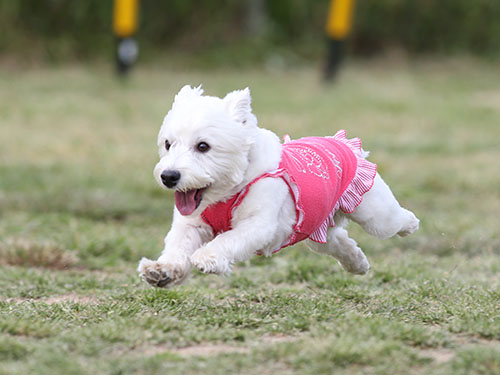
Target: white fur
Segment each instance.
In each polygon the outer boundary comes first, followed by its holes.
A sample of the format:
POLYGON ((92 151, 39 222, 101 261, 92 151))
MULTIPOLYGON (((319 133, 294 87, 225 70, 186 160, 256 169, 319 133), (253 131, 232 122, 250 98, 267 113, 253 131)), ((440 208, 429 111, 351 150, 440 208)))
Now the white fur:
MULTIPOLYGON (((152 285, 162 287, 178 284, 185 280, 193 266, 205 273, 230 273, 233 263, 251 258, 258 250, 268 256, 291 235, 296 216, 294 202, 284 181, 278 178, 265 178, 254 184, 241 204, 234 212, 231 230, 214 237, 212 230, 201 218, 200 214, 208 205, 228 199, 255 178, 276 168, 279 164, 281 156, 281 146, 278 137, 268 130, 257 127, 256 117, 252 114, 250 93, 248 88, 230 93, 223 99, 203 95, 203 89, 184 86, 176 96, 172 108, 166 116, 161 127, 158 138, 160 160, 154 169, 154 177, 164 189, 160 175, 165 170, 175 170, 181 172, 181 177, 175 189, 181 191, 206 188, 200 205, 191 215, 183 216, 175 208, 172 226, 165 239, 165 248, 156 262, 145 258, 140 261, 138 270, 142 278, 152 285), (200 141, 210 144, 210 151, 203 153, 197 152, 196 146, 200 141), (165 139, 171 144, 169 151, 165 150, 165 139)), ((349 218, 360 224, 365 231, 379 238, 408 235, 418 229, 419 221, 413 213, 401 207, 388 186, 377 173, 373 188, 364 195, 363 202, 349 215, 338 212, 335 217, 336 226, 328 230, 328 244, 320 244, 306 239, 306 244, 315 252, 331 255, 349 272, 363 274, 369 271, 369 264, 363 252, 349 236, 345 228, 349 218)))

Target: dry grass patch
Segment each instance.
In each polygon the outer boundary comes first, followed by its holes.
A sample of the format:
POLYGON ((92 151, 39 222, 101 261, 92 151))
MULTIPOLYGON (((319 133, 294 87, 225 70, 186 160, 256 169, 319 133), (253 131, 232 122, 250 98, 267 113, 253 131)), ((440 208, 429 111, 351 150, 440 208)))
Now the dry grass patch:
POLYGON ((189 356, 208 357, 231 353, 247 354, 251 352, 252 348, 256 348, 262 345, 269 346, 269 345, 292 342, 298 340, 298 337, 289 335, 279 334, 275 334, 271 335, 265 335, 259 338, 257 338, 255 342, 251 342, 246 346, 238 346, 222 343, 200 343, 200 344, 177 348, 173 347, 169 344, 152 346, 148 346, 138 350, 143 356, 153 356, 165 353, 170 353, 182 356, 191 357, 189 356))
POLYGON ((79 259, 74 252, 66 250, 57 244, 49 241, 35 242, 30 240, 20 239, 11 239, 0 243, 0 265, 11 265, 29 267, 39 267, 53 269, 67 269, 76 265, 79 259))
POLYGON ((67 303, 68 302, 72 303, 89 304, 97 304, 99 300, 95 297, 91 296, 84 296, 73 294, 67 294, 63 295, 53 296, 46 298, 40 300, 43 302, 49 304, 67 303))
POLYGON ((449 349, 440 348, 438 349, 431 349, 423 350, 422 353, 424 357, 429 358, 430 358, 435 362, 439 364, 448 362, 452 360, 455 354, 453 350, 449 349))
POLYGON ((274 334, 272 335, 266 335, 261 337, 260 339, 263 343, 270 344, 275 344, 291 342, 297 341, 300 338, 296 336, 287 335, 283 334, 274 334))
POLYGON ((215 356, 228 353, 241 353, 246 354, 250 352, 250 349, 246 347, 234 346, 229 344, 207 343, 200 343, 202 344, 188 346, 179 348, 174 347, 170 344, 147 346, 136 348, 133 351, 120 349, 115 352, 119 356, 132 353, 140 355, 142 357, 149 357, 169 353, 185 357, 193 356, 206 357, 215 356))
POLYGON ((0 301, 11 303, 42 302, 50 305, 53 304, 67 303, 92 304, 97 304, 99 300, 95 297, 91 296, 85 296, 79 295, 72 293, 68 293, 70 294, 59 295, 43 298, 23 298, 19 297, 13 298, 8 298, 4 299, 0 298, 0 301))
POLYGON ((176 349, 170 352, 183 356, 214 356, 227 353, 248 353, 249 349, 247 348, 234 346, 223 344, 203 344, 176 349))
POLYGON ((477 92, 472 95, 472 103, 479 107, 489 108, 495 110, 500 110, 500 91, 496 90, 481 91, 477 92))

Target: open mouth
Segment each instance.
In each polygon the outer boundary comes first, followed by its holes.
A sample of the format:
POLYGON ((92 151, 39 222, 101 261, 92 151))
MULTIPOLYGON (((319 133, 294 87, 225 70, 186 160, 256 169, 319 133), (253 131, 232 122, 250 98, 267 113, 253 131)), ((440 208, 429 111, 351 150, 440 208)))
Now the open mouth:
POLYGON ((207 187, 189 190, 187 191, 175 191, 175 204, 179 212, 184 216, 192 214, 199 206, 202 200, 203 194, 207 187))

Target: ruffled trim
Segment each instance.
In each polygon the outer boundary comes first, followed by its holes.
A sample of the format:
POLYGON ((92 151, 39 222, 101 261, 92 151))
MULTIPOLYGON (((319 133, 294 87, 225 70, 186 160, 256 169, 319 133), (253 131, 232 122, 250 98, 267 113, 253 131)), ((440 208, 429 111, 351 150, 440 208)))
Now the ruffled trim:
POLYGON ((357 158, 357 169, 354 178, 341 196, 337 203, 338 207, 337 209, 341 209, 345 213, 352 213, 357 206, 363 201, 363 195, 373 187, 374 181, 377 171, 377 165, 368 161, 364 158, 369 155, 362 148, 362 143, 359 138, 347 139, 345 130, 339 130, 332 138, 347 145, 357 158))
POLYGON ((327 228, 335 226, 334 217, 335 213, 340 209, 343 213, 352 213, 356 207, 360 205, 363 199, 363 195, 373 187, 374 181, 377 171, 377 165, 366 160, 365 158, 368 154, 362 150, 362 143, 359 138, 347 139, 345 130, 340 130, 331 138, 344 144, 353 152, 357 160, 357 167, 355 175, 353 179, 337 202, 334 208, 327 218, 316 231, 315 231, 308 237, 315 242, 323 243, 327 243, 327 228))

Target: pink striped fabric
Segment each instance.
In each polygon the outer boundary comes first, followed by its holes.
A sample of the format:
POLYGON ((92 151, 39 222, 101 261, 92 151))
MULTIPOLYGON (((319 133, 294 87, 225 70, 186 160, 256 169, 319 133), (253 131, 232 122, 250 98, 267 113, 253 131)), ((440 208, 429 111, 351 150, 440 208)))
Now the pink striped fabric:
POLYGON ((340 130, 331 138, 309 137, 292 141, 288 138, 283 146, 283 156, 280 167, 286 170, 291 176, 287 181, 295 198, 298 219, 294 232, 286 246, 291 245, 305 238, 321 243, 327 243, 327 231, 329 227, 335 226, 334 218, 335 212, 339 209, 346 213, 352 213, 361 202, 365 193, 372 188, 377 169, 376 165, 364 159, 365 154, 362 149, 362 144, 360 138, 347 139, 345 130, 340 130), (290 157, 286 158, 288 153, 305 155, 306 163, 315 165, 317 169, 304 168, 294 160, 290 162, 290 157), (318 169, 324 169, 328 176, 323 173, 317 173, 318 169), (316 158, 309 156, 315 154, 316 158), (307 173, 303 172, 307 169, 307 173))
POLYGON ((327 228, 335 226, 334 217, 335 212, 339 209, 346 213, 352 213, 357 206, 362 202, 363 194, 370 190, 373 184, 377 169, 376 165, 365 160, 360 138, 347 139, 345 130, 341 130, 332 137, 308 137, 292 141, 289 137, 285 135, 285 142, 282 146, 282 159, 277 170, 260 176, 251 182, 239 193, 224 202, 220 202, 207 208, 202 214, 203 220, 213 228, 214 235, 231 229, 232 212, 237 208, 248 193, 252 185, 263 178, 282 178, 289 188, 290 193, 294 199, 297 218, 292 235, 275 252, 284 247, 292 245, 307 238, 320 243, 327 243, 327 228))

